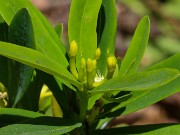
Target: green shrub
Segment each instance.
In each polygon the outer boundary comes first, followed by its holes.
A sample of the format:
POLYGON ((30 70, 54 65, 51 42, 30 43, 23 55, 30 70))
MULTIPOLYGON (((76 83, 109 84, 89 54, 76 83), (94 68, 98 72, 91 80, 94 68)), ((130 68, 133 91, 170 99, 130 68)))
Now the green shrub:
POLYGON ((151 66, 141 71, 137 71, 148 41, 150 29, 150 22, 148 16, 142 18, 137 27, 127 52, 122 60, 114 56, 116 31, 116 11, 115 0, 72 0, 69 17, 68 28, 69 46, 65 46, 61 40, 61 32, 62 26, 60 25, 54 29, 48 22, 44 16, 27 0, 1 0, 0 3, 0 29, 1 33, 0 38, 0 74, 1 87, 0 88, 0 117, 1 125, 0 134, 6 135, 13 134, 41 134, 45 135, 74 134, 134 134, 179 134, 179 124, 170 124, 146 125, 129 127, 129 126, 110 129, 103 128, 111 119, 117 116, 128 114, 152 104, 180 90, 180 79, 179 75, 180 65, 180 53, 176 54, 169 58, 157 64, 151 66), (40 113, 38 105, 41 88, 45 83, 53 94, 62 110, 62 118, 58 117, 50 117, 40 113))

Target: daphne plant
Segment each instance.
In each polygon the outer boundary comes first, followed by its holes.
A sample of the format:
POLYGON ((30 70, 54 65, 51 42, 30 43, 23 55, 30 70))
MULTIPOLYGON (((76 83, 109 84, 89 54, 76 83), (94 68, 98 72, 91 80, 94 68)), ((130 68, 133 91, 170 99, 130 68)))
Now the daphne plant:
MULTIPOLYGON (((61 40, 61 24, 57 27, 53 28, 46 19, 32 4, 29 0, 8 0, 0 0, 0 29, 1 33, 0 38, 0 81, 3 83, 0 94, 0 118, 1 124, 0 133, 5 135, 14 134, 41 134, 45 135, 54 134, 72 134, 76 135, 83 134, 140 134, 138 133, 160 134, 167 132, 170 134, 179 133, 179 124, 173 124, 147 125, 131 127, 123 127, 107 129, 108 123, 117 116, 128 114, 152 104, 180 90, 180 76, 179 72, 180 68, 179 62, 180 58, 180 54, 176 54, 165 60, 140 71, 138 68, 144 53, 148 41, 150 29, 150 22, 148 16, 143 17, 137 26, 135 32, 128 49, 123 59, 114 57, 116 30, 116 5, 115 0, 72 0, 70 9, 68 25, 68 31, 69 45, 65 46, 61 40), (61 111, 61 117, 50 117, 41 113, 38 105, 41 89, 45 83, 53 94, 57 101, 61 111)), ((56 114, 55 110, 52 114, 56 114)))

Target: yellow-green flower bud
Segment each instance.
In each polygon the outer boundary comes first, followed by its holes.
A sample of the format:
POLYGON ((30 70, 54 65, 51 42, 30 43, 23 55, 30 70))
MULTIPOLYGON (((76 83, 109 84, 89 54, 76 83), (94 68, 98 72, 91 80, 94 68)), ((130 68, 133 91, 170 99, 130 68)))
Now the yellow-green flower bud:
POLYGON ((97 61, 95 60, 93 60, 92 63, 93 70, 96 69, 97 63, 97 61))
POLYGON ((93 70, 93 62, 89 57, 87 60, 87 64, 86 62, 87 66, 87 72, 92 72, 93 70))
POLYGON ((114 72, 116 68, 116 65, 117 61, 115 57, 114 56, 110 56, 109 58, 108 56, 107 63, 108 72, 114 72))
POLYGON ((95 59, 98 60, 99 60, 100 56, 101 56, 101 52, 100 48, 97 48, 95 54, 95 59))
POLYGON ((7 106, 8 104, 9 103, 5 100, 8 98, 7 92, 2 92, 4 93, 0 92, 0 108, 3 108, 7 106))
POLYGON ((76 57, 78 48, 77 44, 75 40, 73 40, 70 44, 70 48, 69 52, 70 62, 69 60, 70 69, 71 73, 77 78, 78 78, 78 74, 76 68, 76 57))
POLYGON ((1 93, 0 91, 0 100, 3 99, 7 98, 8 97, 7 92, 1 93))
POLYGON ((78 47, 76 41, 74 39, 70 44, 70 48, 69 53, 70 57, 75 57, 77 54, 78 47))
POLYGON ((92 89, 93 87, 94 80, 96 73, 96 67, 97 63, 96 60, 92 60, 88 58, 87 63, 87 88, 92 89))
POLYGON ((84 58, 82 58, 81 61, 81 65, 80 65, 82 69, 85 69, 86 67, 86 62, 84 58))

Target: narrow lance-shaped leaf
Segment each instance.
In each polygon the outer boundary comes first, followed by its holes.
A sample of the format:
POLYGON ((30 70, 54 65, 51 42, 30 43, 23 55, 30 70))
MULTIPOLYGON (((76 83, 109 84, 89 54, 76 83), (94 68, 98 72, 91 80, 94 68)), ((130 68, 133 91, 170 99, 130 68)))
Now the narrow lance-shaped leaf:
POLYGON ((77 43, 81 42, 80 41, 80 34, 81 24, 83 13, 84 7, 86 3, 86 0, 80 0, 82 1, 77 0, 73 0, 71 3, 69 16, 68 25, 68 32, 69 42, 74 41, 72 40, 76 40, 77 43))
POLYGON ((5 21, 8 25, 10 24, 13 18, 17 11, 23 8, 27 8, 32 19, 32 23, 34 28, 34 32, 36 45, 37 50, 45 54, 52 59, 60 64, 65 67, 67 67, 68 63, 65 57, 65 49, 60 39, 51 25, 47 20, 33 4, 28 0, 14 0, 0 0, 0 13, 5 21))
POLYGON ((137 69, 140 63, 146 47, 148 42, 149 35, 150 29, 150 25, 149 18, 146 16, 142 18, 142 19, 139 23, 137 27, 131 42, 129 47, 123 60, 122 61, 119 74, 122 75, 123 75, 135 72, 137 69))
POLYGON ((74 40, 77 42, 78 46, 77 63, 77 67, 81 66, 80 65, 81 58, 86 58, 84 59, 91 58, 91 60, 94 56, 95 51, 97 47, 97 36, 96 29, 98 14, 102 1, 103 0, 80 0, 82 1, 77 0, 73 0, 71 4, 70 13, 69 17, 68 26, 69 42, 73 41, 74 40))
MULTIPOLYGON (((155 103, 171 95, 180 91, 180 87, 179 83, 180 81, 180 77, 177 77, 177 78, 170 82, 158 88, 153 89, 146 91, 134 91, 130 93, 133 96, 127 100, 123 102, 109 111, 112 113, 116 111, 120 110, 125 107, 125 111, 120 115, 123 115, 128 114, 138 110, 155 103)), ((161 68, 173 68, 179 70, 180 70, 180 53, 178 54, 176 54, 169 58, 163 61, 148 68, 149 70, 153 70, 161 68)))
POLYGON ((81 127, 82 124, 80 123, 75 123, 71 121, 68 121, 68 119, 57 118, 49 117, 40 117, 32 119, 26 121, 22 124, 14 124, 6 126, 0 129, 0 133, 4 135, 15 134, 24 134, 41 135, 58 135, 65 134, 72 131, 73 130, 77 128, 81 127))
MULTIPOLYGON (((115 0, 103 0, 101 8, 99 15, 99 27, 104 27, 100 29, 102 29, 102 34, 100 31, 100 42, 98 46, 101 50, 101 56, 97 64, 98 68, 102 75, 105 75, 106 67, 107 64, 106 63, 108 55, 109 54, 114 54, 115 44, 116 33, 117 25, 116 5, 116 4, 115 0), (103 24, 104 23, 106 24, 103 24)), ((97 29, 99 29, 98 27, 97 29)))
POLYGON ((171 81, 179 76, 179 71, 175 69, 157 69, 159 70, 155 70, 147 72, 143 72, 135 73, 130 75, 120 76, 116 78, 114 78, 99 86, 88 92, 93 93, 101 93, 106 92, 123 91, 133 91, 148 90, 159 87, 171 81))
POLYGON ((40 125, 24 124, 15 124, 11 125, 1 128, 0 131, 3 135, 18 134, 23 134, 40 135, 53 135, 51 134, 56 135, 62 135, 71 131, 81 126, 80 124, 71 125, 67 126, 56 126, 40 125))
POLYGON ((1 108, 0 111, 0 116, 1 116, 0 119, 2 116, 1 115, 5 115, 9 116, 7 115, 12 116, 10 115, 19 116, 25 117, 34 118, 42 116, 45 116, 43 114, 39 113, 26 110, 14 108, 1 108))
MULTIPOLYGON (((8 64, 9 74, 9 86, 8 90, 9 98, 10 105, 15 106, 21 99, 26 92, 31 82, 31 79, 33 75, 34 69, 34 68, 28 66, 20 63, 13 60, 9 60, 8 64)), ((9 43, 10 42, 22 46, 30 48, 35 49, 35 45, 33 29, 31 21, 31 19, 27 10, 28 9, 21 9, 21 10, 17 12, 12 21, 9 27, 8 36, 9 43)))
POLYGON ((23 121, 34 118, 42 116, 44 116, 43 114, 35 112, 25 110, 14 108, 1 108, 0 111, 0 122, 1 120, 0 127, 1 127, 11 124, 23 122, 23 121))
POLYGON ((9 58, 28 65, 41 70, 48 73, 58 77, 60 78, 67 83, 71 83, 76 86, 80 86, 81 85, 70 72, 61 65, 56 62, 45 55, 38 51, 37 51, 27 48, 4 42, 0 42, 0 55, 1 55, 5 56, 9 58))

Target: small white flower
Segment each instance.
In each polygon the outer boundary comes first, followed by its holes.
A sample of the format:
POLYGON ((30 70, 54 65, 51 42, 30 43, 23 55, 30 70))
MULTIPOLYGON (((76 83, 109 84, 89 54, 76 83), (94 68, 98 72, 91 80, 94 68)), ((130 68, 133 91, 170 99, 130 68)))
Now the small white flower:
POLYGON ((98 70, 96 75, 94 79, 94 82, 102 82, 100 81, 104 80, 104 76, 102 75, 101 74, 99 70, 98 70))

